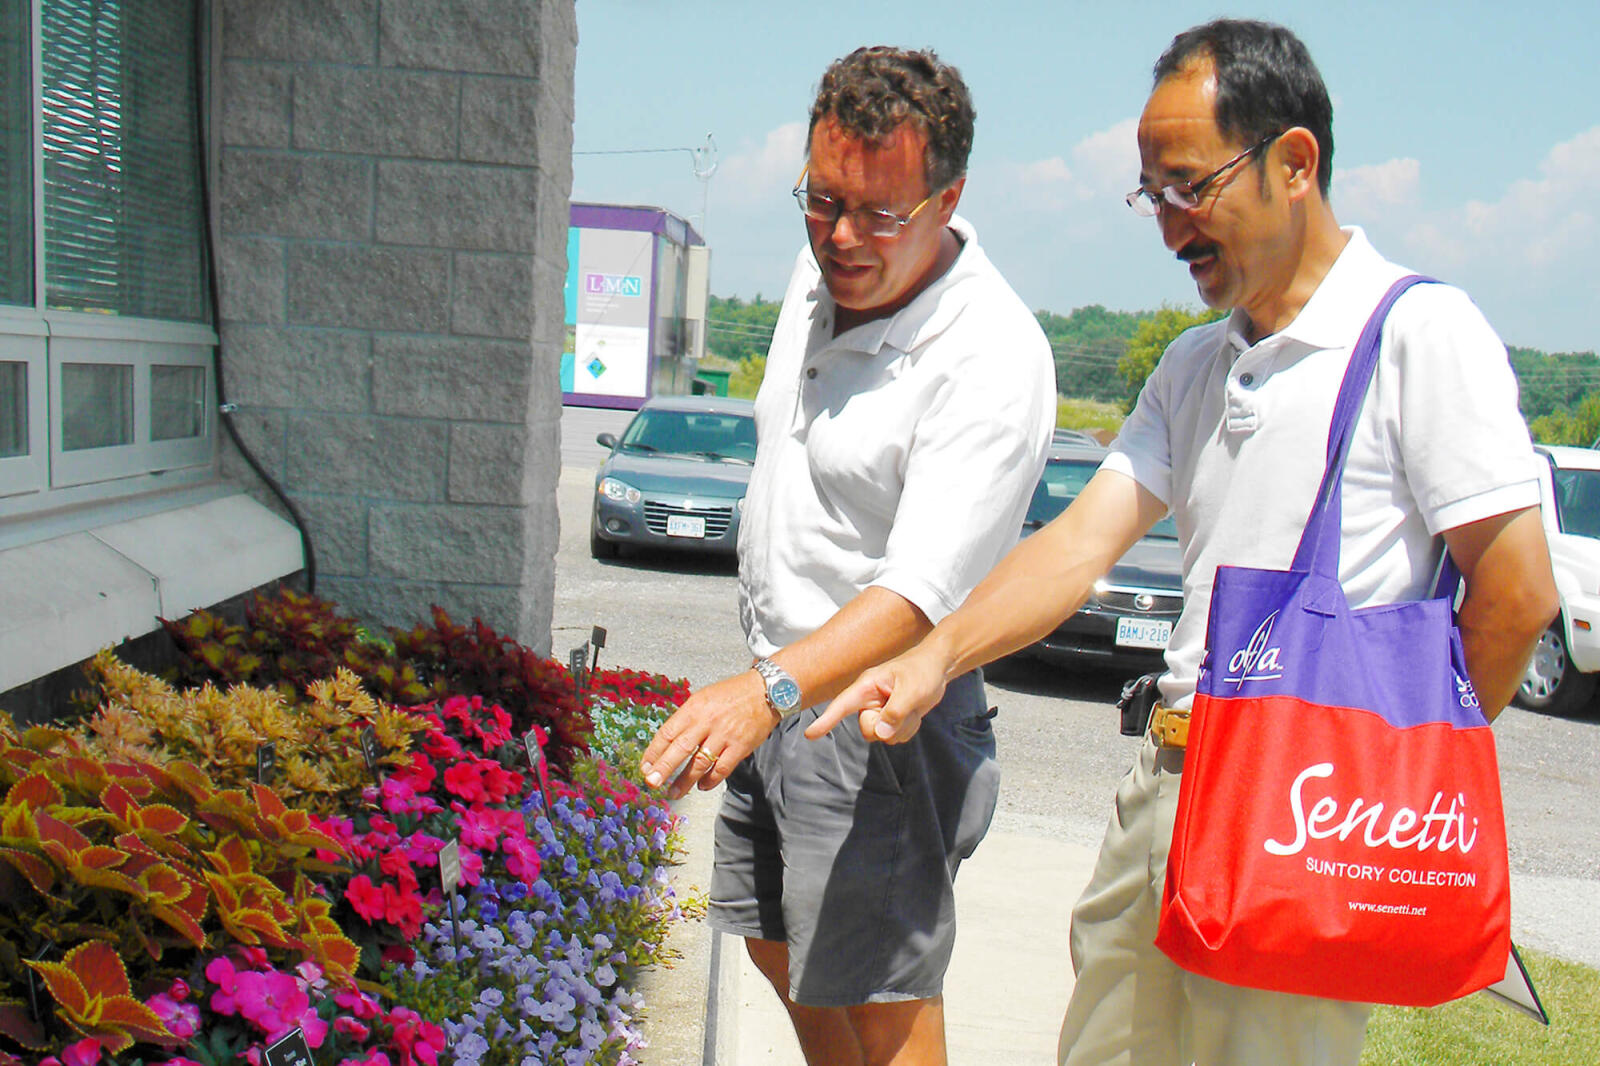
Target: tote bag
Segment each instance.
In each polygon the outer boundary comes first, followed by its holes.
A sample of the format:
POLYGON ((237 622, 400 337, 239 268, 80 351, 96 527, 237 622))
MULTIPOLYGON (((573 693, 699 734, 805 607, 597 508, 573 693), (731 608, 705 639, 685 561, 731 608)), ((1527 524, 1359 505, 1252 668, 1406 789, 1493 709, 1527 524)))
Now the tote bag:
POLYGON ((1468 678, 1451 602, 1460 576, 1447 555, 1432 599, 1351 610, 1338 579, 1341 476, 1354 422, 1376 365, 1383 320, 1400 292, 1425 278, 1408 277, 1391 287, 1368 322, 1354 350, 1335 406, 1324 479, 1290 571, 1218 567, 1208 617, 1207 649, 1197 684, 1156 944, 1183 969, 1234 985, 1353 1001, 1428 1007, 1481 989, 1505 976, 1509 950, 1509 876, 1495 743, 1468 678))

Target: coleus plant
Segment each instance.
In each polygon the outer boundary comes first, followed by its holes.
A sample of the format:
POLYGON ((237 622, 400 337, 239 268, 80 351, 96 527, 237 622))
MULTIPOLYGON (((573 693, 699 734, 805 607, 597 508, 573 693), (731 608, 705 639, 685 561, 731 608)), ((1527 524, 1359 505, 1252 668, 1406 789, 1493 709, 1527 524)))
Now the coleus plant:
MULTIPOLYGON (((7 716, 0 717, 0 890, 11 904, 0 911, 0 1038, 32 1052, 58 1048, 92 1021, 88 1005, 126 995, 122 985, 171 974, 213 939, 257 946, 286 958, 315 960, 334 980, 349 982, 358 960, 357 949, 332 919, 332 905, 306 874, 344 859, 338 842, 317 827, 308 812, 287 808, 275 793, 261 785, 221 790, 197 766, 182 759, 165 766, 100 759, 66 730, 36 726, 19 732, 7 716), (115 971, 104 962, 107 950, 121 960, 115 971)), ((104 1018, 109 1025, 128 1014, 113 1011, 104 1018)))

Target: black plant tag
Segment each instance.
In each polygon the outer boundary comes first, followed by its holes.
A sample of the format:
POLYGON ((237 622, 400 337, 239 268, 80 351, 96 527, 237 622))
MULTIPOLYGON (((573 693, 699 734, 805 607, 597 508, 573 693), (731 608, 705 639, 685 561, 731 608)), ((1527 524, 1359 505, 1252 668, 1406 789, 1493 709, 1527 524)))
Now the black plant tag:
POLYGON ((576 695, 580 698, 584 687, 585 679, 588 645, 584 644, 571 650, 569 654, 569 665, 572 675, 576 695))
POLYGON ((605 646, 607 634, 606 628, 597 625, 592 628, 590 643, 593 649, 591 665, 591 670, 598 670, 598 651, 605 646))
POLYGON ((275 742, 268 741, 258 746, 256 752, 256 780, 258 784, 269 785, 275 771, 277 760, 275 742))
POLYGON ((295 1029, 265 1049, 264 1058, 266 1066, 314 1066, 314 1061, 305 1037, 300 1027, 295 1029))
POLYGON ((438 857, 440 875, 443 890, 448 898, 448 904, 451 921, 452 945, 459 956, 458 920, 456 913, 456 891, 460 883, 461 865, 458 840, 452 840, 440 850, 438 857))
POLYGON ((359 743, 365 764, 374 781, 375 785, 381 787, 382 782, 380 768, 378 762, 378 747, 373 726, 369 725, 363 728, 359 735, 359 743))

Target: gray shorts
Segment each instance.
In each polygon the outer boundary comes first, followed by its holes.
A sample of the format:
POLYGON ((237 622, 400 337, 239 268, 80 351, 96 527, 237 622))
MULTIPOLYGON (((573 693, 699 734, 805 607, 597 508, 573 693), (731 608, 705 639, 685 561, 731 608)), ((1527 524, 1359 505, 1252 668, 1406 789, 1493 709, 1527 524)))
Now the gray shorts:
POLYGON ((987 831, 998 798, 999 770, 980 672, 952 680, 941 703, 927 715, 914 739, 900 746, 865 742, 855 718, 847 719, 819 741, 808 741, 802 733, 822 708, 809 709, 786 720, 727 780, 726 794, 715 830, 715 863, 708 910, 713 927, 730 934, 788 943, 790 999, 811 1006, 839 1006, 938 997, 955 938, 953 880, 961 860, 969 856, 987 831))

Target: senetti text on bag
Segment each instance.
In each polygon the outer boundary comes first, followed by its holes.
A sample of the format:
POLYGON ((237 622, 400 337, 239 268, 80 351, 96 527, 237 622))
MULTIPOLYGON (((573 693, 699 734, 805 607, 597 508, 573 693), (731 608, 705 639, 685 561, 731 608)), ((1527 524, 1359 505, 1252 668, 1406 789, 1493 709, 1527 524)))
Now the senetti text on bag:
POLYGON ((1331 761, 1308 766, 1293 780, 1287 801, 1295 826, 1295 836, 1288 844, 1271 838, 1263 842, 1264 850, 1276 856, 1291 856, 1301 852, 1309 840, 1337 837, 1343 842, 1364 826, 1361 840, 1370 848, 1384 847, 1404 849, 1470 852, 1477 839, 1478 818, 1468 816, 1466 796, 1458 792, 1442 810, 1445 799, 1443 792, 1435 792, 1427 813, 1420 815, 1410 807, 1396 806, 1385 822, 1385 804, 1354 796, 1341 814, 1341 802, 1330 794, 1317 799, 1307 813, 1305 793, 1310 782, 1334 777, 1335 767, 1331 761))

